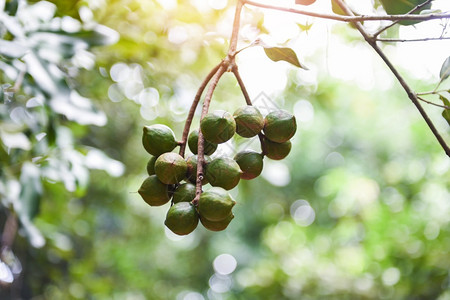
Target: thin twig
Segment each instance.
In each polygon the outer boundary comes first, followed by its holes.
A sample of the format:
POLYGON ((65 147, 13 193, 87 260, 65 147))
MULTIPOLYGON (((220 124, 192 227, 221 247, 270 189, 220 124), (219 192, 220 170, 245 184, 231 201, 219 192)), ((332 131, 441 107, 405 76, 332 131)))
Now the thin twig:
MULTIPOLYGON (((245 86, 245 85, 241 77, 236 64, 235 63, 232 67, 232 71, 235 76, 240 87, 247 105, 253 106, 251 105, 253 105, 245 86)), ((260 132, 258 135, 260 142, 262 153, 264 155, 265 144, 264 141, 264 135, 260 132)))
POLYGON ((232 71, 235 76, 240 87, 247 105, 252 105, 252 102, 247 91, 244 83, 241 77, 236 64, 235 63, 232 67, 232 71))
POLYGON ((450 93, 450 89, 446 89, 448 90, 440 90, 425 92, 415 93, 419 96, 429 95, 436 94, 444 93, 445 92, 450 93))
MULTIPOLYGON (((394 75, 405 91, 410 99, 416 107, 421 115, 447 155, 450 157, 450 149, 443 138, 441 136, 431 120, 426 113, 416 95, 409 86, 394 66, 381 49, 376 43, 374 39, 368 35, 363 26, 358 22, 354 22, 355 26, 367 42, 377 53, 380 57, 385 63, 394 75)), ((346 14, 350 15, 354 14, 342 0, 335 0, 337 4, 341 7, 346 14)))
POLYGON ((196 109, 198 105, 199 101, 204 90, 211 79, 218 70, 219 68, 223 63, 223 61, 220 63, 211 70, 202 83, 199 88, 192 104, 191 105, 185 124, 183 132, 181 141, 179 143, 180 147, 179 154, 184 158, 187 140, 187 139, 196 109))
MULTIPOLYGON (((227 57, 223 60, 218 69, 213 76, 203 103, 202 112, 200 122, 208 112, 213 93, 222 75, 234 65, 240 25, 240 17, 243 5, 242 1, 238 1, 235 12, 233 25, 227 57)), ((204 166, 204 139, 202 131, 199 130, 198 140, 197 159, 196 193, 196 195, 192 202, 196 206, 202 192, 202 182, 204 174, 203 168, 204 166)))
POLYGON ((418 96, 417 98, 422 101, 429 104, 439 107, 446 109, 450 109, 450 106, 438 104, 427 100, 423 98, 418 96))
POLYGON ((235 56, 244 50, 245 50, 252 47, 257 46, 258 46, 259 41, 257 40, 248 45, 238 50, 234 53, 234 57, 235 56))
POLYGON ((436 92, 440 86, 442 82, 447 78, 445 77, 441 77, 439 81, 435 87, 434 92, 436 92))
POLYGON ((273 5, 264 4, 253 1, 247 0, 240 0, 240 2, 257 7, 293 13, 326 19, 345 22, 377 21, 385 20, 390 21, 412 20, 417 21, 425 21, 435 19, 450 19, 450 14, 446 13, 442 14, 437 14, 411 15, 377 15, 343 16, 335 14, 327 14, 319 13, 297 9, 289 7, 285 7, 273 5))
POLYGON ((450 39, 450 37, 435 37, 433 38, 426 38, 408 39, 400 39, 382 38, 377 38, 374 40, 381 42, 420 42, 438 40, 446 40, 450 39))
MULTIPOLYGON (((376 37, 386 30, 398 23, 399 23, 400 20, 395 20, 394 22, 380 29, 375 33, 374 32, 373 37, 376 37)), ((406 15, 410 15, 410 14, 415 12, 419 10, 431 2, 431 0, 428 0, 418 5, 409 11, 406 15)))

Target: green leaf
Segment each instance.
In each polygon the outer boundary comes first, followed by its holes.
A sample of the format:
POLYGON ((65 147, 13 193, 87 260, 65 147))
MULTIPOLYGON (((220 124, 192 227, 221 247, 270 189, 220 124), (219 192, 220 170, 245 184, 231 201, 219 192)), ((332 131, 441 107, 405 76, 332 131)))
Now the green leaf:
POLYGON ((441 68, 440 73, 441 82, 449 77, 450 73, 450 55, 444 62, 441 68))
POLYGON ((335 1, 331 0, 332 8, 332 10, 335 14, 347 16, 347 15, 342 9, 335 1))
MULTIPOLYGON (((52 75, 49 71, 54 64, 47 62, 40 58, 37 52, 31 51, 24 56, 23 60, 27 66, 27 71, 33 78, 35 82, 35 86, 40 88, 45 94, 53 96, 58 94, 62 94, 62 91, 59 91, 58 81, 62 80, 62 77, 59 73, 55 76, 54 72, 52 75)), ((68 86, 65 90, 69 90, 68 86)), ((65 93, 68 94, 68 92, 65 93)))
POLYGON ((27 217, 19 216, 19 219, 23 229, 29 242, 32 246, 36 248, 40 248, 44 246, 45 244, 45 239, 40 231, 27 217))
POLYGON ((53 97, 50 102, 50 107, 56 112, 63 115, 68 119, 82 125, 90 125, 103 126, 107 123, 107 119, 106 114, 102 111, 98 110, 92 103, 90 99, 82 96, 74 90, 70 90, 67 97, 53 97))
POLYGON ((296 54, 291 48, 281 47, 269 47, 263 46, 267 57, 276 62, 279 61, 285 61, 303 69, 308 70, 308 68, 299 62, 299 61, 296 54))
POLYGON ((30 162, 25 162, 22 166, 20 178, 20 192, 18 196, 18 201, 13 202, 15 212, 16 212, 22 228, 31 245, 34 247, 39 248, 45 244, 45 240, 42 234, 32 222, 33 217, 39 212, 40 201, 43 190, 41 182, 40 170, 37 166, 30 162))
POLYGON ((20 210, 17 212, 21 215, 31 220, 36 216, 39 210, 41 194, 42 194, 42 188, 39 168, 31 163, 28 162, 23 164, 20 179, 21 189, 19 197, 21 204, 20 210))
POLYGON ((0 38, 0 55, 3 55, 9 58, 19 58, 23 56, 27 52, 28 48, 24 46, 17 42, 11 41, 1 40, 0 38))
MULTIPOLYGON (((261 16, 259 18, 258 22, 256 24, 256 28, 259 29, 259 33, 262 34, 269 34, 269 32, 265 26, 264 25, 264 16, 262 13, 261 16)), ((256 16, 258 16, 257 14, 256 16)))
MULTIPOLYGON (((427 1, 423 0, 380 0, 381 4, 388 15, 401 15, 406 14, 417 6, 427 1)), ((421 21, 403 20, 398 22, 398 24, 407 26, 415 24, 421 22, 421 21)), ((420 14, 421 11, 431 9, 431 1, 428 3, 419 10, 414 11, 412 14, 420 14)))
POLYGON ((6 1, 4 10, 8 15, 12 16, 16 15, 16 14, 18 7, 18 0, 12 0, 10 1, 6 1))
POLYGON ((297 24, 301 31, 305 31, 307 33, 311 28, 313 24, 314 23, 310 23, 306 22, 306 24, 297 24))
POLYGON ((37 32, 36 34, 43 33, 55 35, 51 38, 56 39, 61 39, 66 38, 63 41, 67 43, 71 38, 73 43, 76 41, 82 41, 89 45, 89 47, 97 46, 110 45, 116 43, 119 39, 119 34, 114 30, 108 27, 101 25, 97 25, 94 29, 90 30, 85 30, 74 32, 68 32, 61 30, 42 30, 37 32))
MULTIPOLYGON (((450 125, 450 109, 444 109, 444 112, 443 110, 442 115, 449 125, 450 125)), ((450 106, 450 101, 446 98, 444 96, 440 95, 440 99, 443 103, 444 105, 449 106, 450 106)))
MULTIPOLYGON (((337 3, 333 0, 331 0, 332 11, 336 14, 340 15, 347 16, 347 15, 337 3)), ((352 22, 348 22, 349 26, 355 29, 356 29, 356 27, 354 23, 352 22)), ((352 11, 355 15, 356 16, 360 16, 360 14, 359 14, 352 10, 352 11)), ((361 24, 364 24, 364 22, 361 22, 361 24)))
POLYGON ((32 145, 28 137, 22 132, 8 132, 4 130, 0 130, 0 139, 2 144, 4 145, 9 149, 15 149, 30 150, 32 146, 32 145))

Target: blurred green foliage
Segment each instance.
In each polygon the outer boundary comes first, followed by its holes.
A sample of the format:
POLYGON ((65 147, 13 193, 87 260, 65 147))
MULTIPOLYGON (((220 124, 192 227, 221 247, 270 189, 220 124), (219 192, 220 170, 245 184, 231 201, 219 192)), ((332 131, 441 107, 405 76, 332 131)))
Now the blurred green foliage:
MULTIPOLYGON (((7 1, 0 19, 1 90, 0 115, 0 228, 4 230, 8 215, 19 218, 19 229, 10 252, 3 249, 0 264, 0 299, 354 299, 450 299, 449 170, 450 162, 404 94, 397 86, 360 88, 353 82, 338 79, 323 71, 311 82, 308 71, 287 68, 287 83, 282 92, 266 92, 264 85, 252 97, 294 112, 299 123, 291 154, 282 162, 266 159, 262 176, 249 182, 243 181, 231 192, 238 203, 234 209, 235 218, 226 231, 215 233, 200 227, 192 234, 183 238, 171 234, 163 225, 168 206, 154 208, 145 204, 136 192, 144 178, 148 155, 140 144, 142 126, 157 123, 168 124, 180 139, 188 108, 202 79, 225 55, 234 11, 232 4, 211 7, 198 1, 151 1, 125 0, 103 1, 12 1, 7 1)), ((232 111, 245 104, 234 79, 227 74, 219 84, 211 107, 232 111)), ((243 31, 247 33, 262 27, 260 12, 244 9, 243 31)), ((220 153, 228 153, 249 145, 242 139, 236 139, 233 150, 223 146, 220 153)), ((430 91, 434 85, 410 77, 415 87, 430 91)), ((359 46, 347 25, 339 34, 359 46)), ((321 57, 310 55, 307 67, 321 64, 321 57)), ((252 76, 275 76, 256 69, 252 76)), ((247 56, 238 61, 244 74, 247 56)), ((440 110, 431 111, 432 118, 440 118, 440 110)))

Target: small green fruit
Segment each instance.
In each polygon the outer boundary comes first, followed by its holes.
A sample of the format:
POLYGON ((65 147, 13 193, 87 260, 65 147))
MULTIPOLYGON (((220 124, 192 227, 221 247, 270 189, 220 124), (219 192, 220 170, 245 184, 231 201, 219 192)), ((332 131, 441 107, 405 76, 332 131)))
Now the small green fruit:
POLYGON ((229 216, 222 220, 218 221, 211 221, 205 218, 200 217, 200 221, 205 228, 212 231, 221 231, 227 228, 229 224, 232 220, 234 217, 235 216, 231 213, 229 216))
POLYGON ((187 164, 183 157, 176 153, 170 152, 159 155, 155 163, 155 172, 157 176, 163 183, 168 184, 174 184, 179 182, 185 178, 187 173, 187 164))
POLYGON ((158 179, 156 175, 151 175, 145 179, 138 191, 141 196, 145 202, 152 206, 160 206, 166 203, 170 200, 169 191, 169 186, 163 183, 158 179))
POLYGON ((233 159, 226 157, 220 157, 211 161, 206 167, 206 171, 205 176, 209 183, 213 186, 221 187, 227 190, 234 188, 239 182, 240 178, 242 172, 238 164, 233 159))
MULTIPOLYGON (((187 162, 188 169, 187 174, 187 180, 192 183, 196 185, 197 171, 197 163, 198 157, 197 155, 193 155, 188 158, 186 162, 187 162)), ((205 155, 204 158, 204 169, 206 169, 207 164, 211 162, 211 161, 210 157, 205 155)), ((208 181, 205 175, 202 181, 202 185, 204 185, 208 183, 208 181)))
POLYGON ((290 152, 292 145, 290 141, 289 141, 282 143, 276 143, 271 141, 267 139, 264 139, 264 154, 271 159, 276 160, 280 160, 285 158, 290 152))
POLYGON ((264 118, 257 108, 253 106, 246 106, 238 109, 234 112, 233 116, 235 120, 236 124, 236 133, 243 137, 248 138, 255 136, 263 129, 264 125, 264 118))
POLYGON ((221 221, 227 218, 231 213, 231 211, 236 202, 232 199, 228 192, 222 188, 218 187, 213 187, 207 191, 203 192, 200 197, 198 204, 198 210, 201 217, 210 221, 221 221))
POLYGON ((148 162, 146 168, 148 175, 154 175, 155 173, 154 167, 156 159, 158 158, 154 156, 152 156, 148 162))
POLYGON ((196 192, 196 186, 190 183, 184 183, 179 186, 176 189, 173 195, 173 200, 172 198, 173 203, 184 202, 190 202, 195 198, 196 192))
MULTIPOLYGON (((193 154, 197 154, 198 152, 198 130, 193 130, 189 135, 188 140, 188 144, 189 148, 193 154)), ((210 141, 205 140, 204 145, 204 153, 205 155, 209 155, 213 154, 216 150, 218 146, 217 144, 209 142, 210 141)))
POLYGON ((270 113, 265 117, 264 132, 266 138, 274 142, 278 143, 282 143, 287 141, 292 138, 295 133, 297 128, 295 116, 284 110, 277 110, 270 113))
POLYGON ((201 119, 200 127, 204 137, 209 142, 217 144, 223 143, 229 140, 234 134, 236 130, 236 123, 232 115, 228 112, 221 110, 216 110, 216 111, 206 114, 202 120, 201 119))
POLYGON ((251 150, 244 150, 239 152, 235 155, 234 160, 236 161, 243 173, 241 173, 241 179, 249 180, 255 178, 261 174, 263 167, 263 156, 259 153, 255 151, 251 150))
POLYGON ((159 156, 163 153, 172 151, 177 145, 174 133, 168 126, 160 124, 157 124, 149 126, 144 126, 143 131, 142 142, 144 147, 147 152, 155 156, 159 156))
POLYGON ((199 218, 194 206, 188 202, 179 202, 171 206, 166 216, 165 224, 170 230, 176 234, 181 235, 186 235, 194 231, 198 224, 199 218))

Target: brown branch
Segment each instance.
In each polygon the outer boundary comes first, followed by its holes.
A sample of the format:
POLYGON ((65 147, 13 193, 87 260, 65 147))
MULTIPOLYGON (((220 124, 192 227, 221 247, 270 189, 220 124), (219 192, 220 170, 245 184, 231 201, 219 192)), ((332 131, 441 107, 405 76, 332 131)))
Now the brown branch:
MULTIPOLYGON (((235 12, 233 25, 227 57, 223 60, 218 69, 213 76, 203 103, 202 112, 200 122, 208 112, 213 93, 222 75, 234 65, 235 65, 235 58, 240 25, 240 17, 243 5, 244 2, 238 1, 235 12)), ((202 182, 204 174, 203 168, 204 166, 204 139, 202 131, 199 130, 198 140, 197 161, 196 191, 196 195, 192 202, 196 206, 202 192, 202 182)))
MULTIPOLYGON (((240 87, 244 97, 247 104, 248 105, 252 106, 253 105, 245 86, 245 85, 241 77, 236 64, 235 63, 232 67, 232 71, 235 76, 240 87)), ((264 135, 260 132, 258 135, 260 142, 262 153, 264 156, 264 148, 265 150, 264 143, 264 135)))
POLYGON ((16 214, 12 212, 9 212, 6 221, 4 225, 3 230, 1 237, 1 249, 2 251, 0 253, 3 253, 3 249, 7 248, 7 250, 11 248, 15 238, 16 232, 17 234, 18 224, 16 214))
POLYGON ((223 61, 220 63, 212 69, 203 81, 199 88, 192 104, 191 105, 185 124, 183 132, 181 141, 179 143, 180 147, 179 154, 183 157, 185 156, 185 152, 187 141, 187 139, 196 109, 198 105, 199 101, 204 90, 211 79, 218 70, 223 63, 223 61))
POLYGON ((446 90, 440 90, 425 92, 415 93, 419 96, 430 95, 443 93, 445 92, 450 93, 450 89, 446 90))
POLYGON ((408 39, 400 39, 382 38, 377 38, 374 40, 381 42, 421 42, 425 41, 442 40, 446 40, 450 39, 450 37, 436 37, 432 38, 426 38, 408 39))
MULTIPOLYGON (((196 206, 202 192, 202 182, 204 174, 203 168, 204 166, 204 139, 203 134, 201 130, 199 130, 198 140, 197 161, 196 191, 196 195, 192 202, 196 206)), ((202 112, 200 122, 208 112, 213 93, 221 77, 225 72, 229 65, 229 60, 225 60, 220 66, 214 75, 209 86, 208 90, 203 103, 202 112)))
POLYGON ((252 103, 243 81, 238 70, 237 64, 236 66, 235 63, 232 67, 232 70, 231 70, 235 76, 240 87, 244 97, 247 105, 252 105, 252 103))
MULTIPOLYGON (((406 15, 410 15, 410 14, 415 12, 419 10, 423 7, 430 3, 433 0, 428 0, 416 6, 408 12, 407 13, 406 15)), ((394 22, 380 29, 375 33, 374 32, 373 36, 376 37, 386 30, 398 23, 399 23, 400 20, 395 20, 394 22)))
POLYGON ((335 14, 327 14, 319 13, 297 9, 289 7, 285 7, 273 5, 264 4, 249 0, 239 0, 244 4, 252 5, 252 6, 281 11, 316 17, 323 19, 328 19, 337 21, 348 22, 375 21, 387 20, 388 21, 397 21, 406 20, 425 21, 435 19, 450 19, 450 14, 446 13, 442 14, 437 14, 411 15, 385 15, 381 16, 367 15, 353 16, 355 15, 343 16, 335 14))
POLYGON ((438 104, 427 100, 421 97, 417 96, 418 100, 422 101, 431 105, 433 105, 441 108, 448 109, 450 110, 450 106, 438 104))
POLYGON ((236 53, 237 43, 239 35, 240 21, 240 17, 243 5, 243 1, 238 1, 236 5, 236 8, 234 18, 233 27, 231 36, 230 40, 230 44, 228 52, 228 56, 234 59, 235 53, 236 53))
MULTIPOLYGON (((421 105, 419 100, 417 96, 409 86, 391 62, 381 49, 376 43, 375 39, 369 36, 369 35, 365 30, 363 26, 358 22, 354 22, 355 26, 367 42, 377 53, 380 57, 385 63, 394 75, 405 91, 410 99, 416 107, 419 112, 436 138, 447 155, 450 157, 450 149, 443 138, 441 136, 431 120, 428 116, 425 111, 421 105)), ((335 0, 338 5, 342 8, 345 13, 349 15, 353 15, 353 13, 348 7, 342 0, 335 0)))
POLYGON ((259 41, 258 39, 254 41, 250 44, 238 50, 234 53, 234 57, 235 56, 244 50, 245 50, 252 47, 257 46, 259 45, 259 41))

